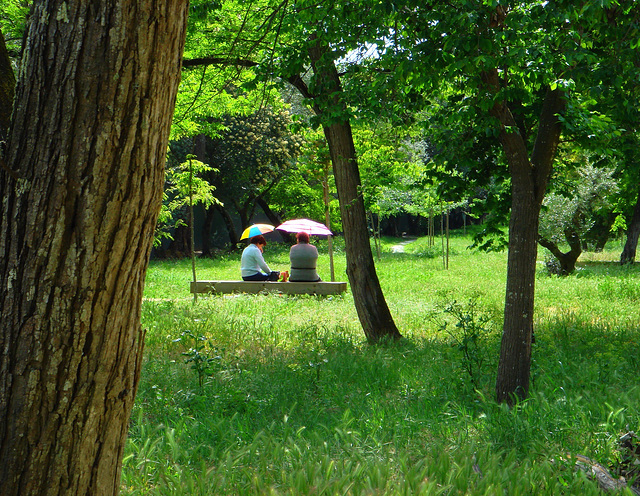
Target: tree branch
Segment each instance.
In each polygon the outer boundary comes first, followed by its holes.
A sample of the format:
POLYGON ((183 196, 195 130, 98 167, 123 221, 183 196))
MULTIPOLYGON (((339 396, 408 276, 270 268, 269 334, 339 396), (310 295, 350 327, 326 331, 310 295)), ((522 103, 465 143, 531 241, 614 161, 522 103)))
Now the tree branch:
POLYGON ((534 167, 536 176, 536 196, 538 201, 541 202, 546 190, 546 187, 556 153, 557 147, 559 143, 562 126, 558 116, 564 111, 566 104, 565 91, 559 88, 553 89, 549 88, 545 96, 542 109, 539 120, 538 130, 531 156, 531 162, 534 167))
POLYGON ((188 59, 184 59, 182 63, 183 67, 193 67, 205 65, 220 65, 227 66, 250 67, 254 67, 258 65, 257 62, 247 59, 223 57, 200 57, 202 58, 188 59))
MULTIPOLYGON (((185 59, 182 64, 184 68, 190 68, 205 65, 210 65, 233 66, 249 68, 259 66, 258 62, 248 59, 221 57, 200 57, 202 58, 189 59, 185 59)), ((301 93, 304 98, 313 98, 314 95, 310 92, 307 85, 299 74, 297 74, 287 77, 281 76, 277 76, 287 81, 295 87, 301 93)))

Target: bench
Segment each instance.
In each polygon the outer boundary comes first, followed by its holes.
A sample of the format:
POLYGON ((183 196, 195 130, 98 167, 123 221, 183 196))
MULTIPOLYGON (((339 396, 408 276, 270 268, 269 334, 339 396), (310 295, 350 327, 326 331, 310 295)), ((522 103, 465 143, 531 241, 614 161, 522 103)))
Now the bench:
POLYGON ((190 283, 190 289, 191 293, 213 293, 217 294, 234 293, 259 293, 264 291, 271 292, 277 292, 285 294, 307 294, 326 295, 341 294, 347 290, 347 282, 278 282, 256 281, 207 281, 203 280, 190 283))

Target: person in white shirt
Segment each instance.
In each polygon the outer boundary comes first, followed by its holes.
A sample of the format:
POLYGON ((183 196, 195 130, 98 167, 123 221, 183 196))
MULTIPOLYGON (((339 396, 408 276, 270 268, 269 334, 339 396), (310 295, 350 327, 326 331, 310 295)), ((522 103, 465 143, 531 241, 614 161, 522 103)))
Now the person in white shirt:
POLYGON ((263 235, 259 235, 251 238, 248 246, 243 251, 241 259, 241 276, 244 281, 277 281, 279 277, 280 273, 276 271, 272 271, 266 263, 263 257, 263 250, 267 243, 263 235))

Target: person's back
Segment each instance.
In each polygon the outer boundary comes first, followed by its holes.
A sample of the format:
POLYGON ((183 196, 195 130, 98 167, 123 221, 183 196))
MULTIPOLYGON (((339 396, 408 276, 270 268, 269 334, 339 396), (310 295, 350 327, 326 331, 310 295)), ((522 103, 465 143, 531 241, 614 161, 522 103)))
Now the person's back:
POLYGON ((266 245, 266 241, 262 234, 251 238, 248 246, 243 251, 241 259, 241 276, 244 281, 277 281, 280 274, 278 271, 272 271, 263 259, 262 251, 266 245))
POLYGON ((316 271, 316 266, 318 257, 318 253, 315 246, 308 244, 308 234, 302 232, 297 234, 298 244, 292 246, 289 254, 291 265, 289 280, 293 282, 312 282, 319 281, 320 278, 316 271), (304 241, 306 235, 306 242, 304 241))

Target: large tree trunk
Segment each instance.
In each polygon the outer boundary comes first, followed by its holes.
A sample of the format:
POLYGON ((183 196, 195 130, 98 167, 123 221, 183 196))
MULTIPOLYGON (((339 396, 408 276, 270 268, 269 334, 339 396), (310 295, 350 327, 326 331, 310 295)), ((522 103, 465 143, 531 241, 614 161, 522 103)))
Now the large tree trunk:
MULTIPOLYGON (((509 164, 512 183, 512 205, 509 232, 509 246, 503 330, 496 386, 497 401, 511 403, 518 398, 523 399, 528 395, 530 377, 531 345, 533 330, 533 319, 539 215, 560 136, 561 127, 557 116, 564 108, 564 95, 558 90, 549 90, 546 95, 538 126, 538 130, 530 161, 526 144, 521 134, 513 131, 517 125, 506 103, 497 101, 491 111, 501 124, 500 140, 509 164)), ((497 92, 500 86, 497 71, 484 74, 486 85, 497 92)))
POLYGON ((638 198, 634 210, 632 218, 627 230, 627 237, 625 245, 621 254, 620 263, 623 264, 633 264, 635 261, 637 246, 640 235, 640 185, 639 187, 638 198))
POLYGON ((5 41, 2 33, 0 30, 0 141, 6 140, 7 132, 9 127, 12 110, 15 84, 15 78, 8 53, 7 52, 5 41))
POLYGON ((338 74, 333 61, 328 59, 325 49, 318 43, 309 50, 317 86, 322 89, 316 101, 316 113, 328 112, 333 116, 330 123, 323 126, 330 152, 340 207, 345 238, 345 245, 347 264, 347 273, 357 313, 365 334, 369 342, 376 342, 384 338, 399 339, 401 336, 393 320, 382 291, 376 271, 370 245, 364 204, 360 189, 360 179, 351 129, 347 115, 347 109, 341 97, 341 87, 338 74))
POLYGON ((0 493, 4 496, 56 494, 106 495, 118 493, 123 448, 140 372, 144 336, 140 324, 141 302, 145 273, 162 196, 166 148, 178 81, 186 26, 187 3, 162 0, 44 0, 34 4, 15 101, 16 105, 9 137, 7 162, 16 176, 0 170, 0 196, 3 202, 0 224, 0 422, 0 493))

